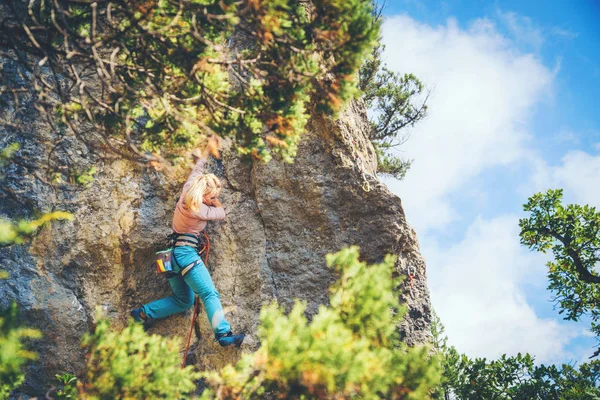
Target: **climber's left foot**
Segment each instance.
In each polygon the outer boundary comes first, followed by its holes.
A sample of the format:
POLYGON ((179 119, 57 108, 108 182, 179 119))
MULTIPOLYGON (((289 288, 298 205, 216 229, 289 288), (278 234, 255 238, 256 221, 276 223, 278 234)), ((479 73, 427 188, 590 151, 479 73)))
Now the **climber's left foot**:
POLYGON ((145 323, 147 320, 147 315, 143 312, 142 308, 138 308, 136 309, 135 309, 130 312, 130 315, 136 322, 141 323, 145 323))
POLYGON ((239 348, 246 335, 242 334, 235 335, 230 331, 224 334, 220 334, 216 335, 215 341, 217 341, 221 347, 226 347, 234 345, 239 348))

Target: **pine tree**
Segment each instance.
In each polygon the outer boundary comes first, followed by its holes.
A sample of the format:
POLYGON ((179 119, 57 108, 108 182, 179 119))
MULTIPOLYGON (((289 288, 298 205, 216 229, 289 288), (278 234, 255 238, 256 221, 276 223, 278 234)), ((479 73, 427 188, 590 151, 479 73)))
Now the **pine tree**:
POLYGON ((363 63, 359 72, 359 88, 363 93, 362 97, 366 106, 374 116, 370 118, 370 139, 376 151, 378 164, 378 173, 392 176, 398 179, 403 179, 413 162, 396 156, 391 152, 406 142, 409 137, 408 128, 412 127, 427 116, 427 105, 428 95, 422 82, 413 74, 400 74, 389 69, 384 65, 381 57, 386 46, 379 44, 374 48, 370 57, 363 63))

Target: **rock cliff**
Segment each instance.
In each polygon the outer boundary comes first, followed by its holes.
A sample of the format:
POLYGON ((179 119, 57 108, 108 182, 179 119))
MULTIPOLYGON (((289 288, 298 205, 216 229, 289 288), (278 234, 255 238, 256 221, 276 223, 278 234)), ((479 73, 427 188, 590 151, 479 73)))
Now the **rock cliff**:
MULTIPOLYGON (((295 164, 285 164, 276 160, 264 165, 245 165, 231 150, 225 149, 222 160, 212 162, 209 168, 224 181, 222 201, 229 213, 226 222, 210 222, 208 229, 212 244, 209 267, 234 330, 250 333, 247 343, 240 350, 222 349, 212 341, 212 335, 204 314, 200 314, 189 360, 202 369, 220 367, 259 345, 255 335, 260 306, 274 299, 288 308, 296 298, 307 301, 309 313, 314 313, 319 305, 327 302, 329 285, 335 278, 325 263, 325 255, 348 245, 360 245, 362 257, 369 262, 379 262, 388 252, 398 256, 397 273, 414 275, 414 280, 405 279, 402 296, 409 309, 405 321, 399 328, 406 343, 417 344, 427 342, 431 314, 425 264, 419 250, 416 234, 407 223, 400 199, 371 177, 376 164, 374 151, 366 136, 367 122, 365 108, 355 102, 337 121, 317 116, 313 117, 302 140, 295 164)), ((68 134, 58 136, 38 121, 26 104, 22 110, 3 110, 3 118, 21 120, 27 130, 0 127, 0 147, 15 140, 22 144, 17 162, 4 170, 0 190, 0 215, 16 218, 32 216, 33 211, 67 210, 75 214, 75 220, 48 225, 28 244, 0 249, 0 265, 10 273, 10 279, 0 282, 0 308, 16 299, 27 323, 40 329, 45 336, 33 346, 41 358, 29 368, 23 391, 42 395, 52 382, 56 373, 67 372, 82 373, 85 357, 80 348, 80 336, 92 328, 98 306, 119 325, 125 324, 130 308, 169 294, 170 290, 165 278, 157 275, 151 265, 153 254, 164 246, 170 225, 174 204, 191 165, 160 172, 144 168, 123 160, 101 160, 68 134), (95 179, 88 187, 48 183, 50 159, 60 159, 64 165, 97 166, 95 179)), ((152 323, 150 332, 168 336, 186 338, 192 311, 152 323)))

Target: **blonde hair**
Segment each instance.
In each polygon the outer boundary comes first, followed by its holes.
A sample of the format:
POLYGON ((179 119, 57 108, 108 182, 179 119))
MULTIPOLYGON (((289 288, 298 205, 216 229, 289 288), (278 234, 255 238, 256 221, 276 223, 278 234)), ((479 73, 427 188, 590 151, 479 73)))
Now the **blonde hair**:
POLYGON ((213 174, 205 174, 195 178, 191 183, 184 196, 183 202, 185 206, 194 212, 199 211, 205 195, 218 195, 221 189, 221 181, 213 174))

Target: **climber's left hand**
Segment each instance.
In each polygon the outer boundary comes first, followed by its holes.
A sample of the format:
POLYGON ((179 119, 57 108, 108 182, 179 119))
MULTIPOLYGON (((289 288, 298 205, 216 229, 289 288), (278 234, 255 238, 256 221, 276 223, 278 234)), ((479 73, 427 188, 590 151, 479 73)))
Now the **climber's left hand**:
POLYGON ((192 155, 197 159, 208 159, 208 156, 211 155, 217 159, 221 158, 219 150, 222 143, 222 138, 217 135, 213 135, 208 138, 208 141, 206 145, 203 149, 197 148, 193 150, 192 155))

